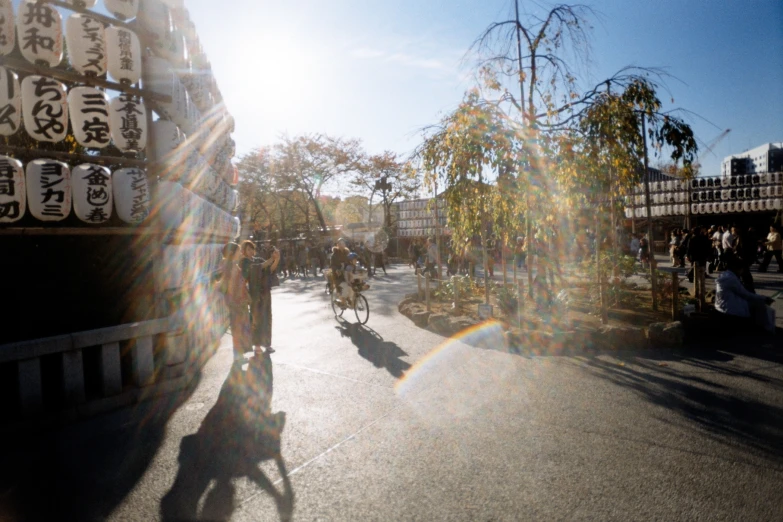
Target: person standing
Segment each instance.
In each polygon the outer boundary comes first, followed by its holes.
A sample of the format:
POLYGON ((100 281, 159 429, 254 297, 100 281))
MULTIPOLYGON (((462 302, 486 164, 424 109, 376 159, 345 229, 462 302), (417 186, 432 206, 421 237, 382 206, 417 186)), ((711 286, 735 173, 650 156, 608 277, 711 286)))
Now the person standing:
POLYGON ((699 304, 699 311, 703 311, 705 304, 705 275, 706 263, 711 250, 711 243, 709 238, 705 235, 703 227, 697 226, 692 231, 687 248, 687 257, 691 262, 693 274, 694 291, 694 295, 699 304))
POLYGON ((736 237, 735 233, 736 228, 732 226, 732 227, 726 229, 722 237, 722 247, 724 254, 727 252, 733 252, 735 247, 736 237))
POLYGON ((783 240, 781 239, 781 235, 775 226, 771 225, 769 229, 770 230, 765 243, 766 249, 763 260, 759 268, 759 272, 766 272, 772 257, 774 256, 778 267, 777 273, 783 272, 783 260, 781 254, 783 250, 783 240))
POLYGON ((244 353, 252 348, 249 310, 250 296, 247 282, 243 276, 242 271, 238 263, 242 258, 242 253, 237 243, 229 242, 223 248, 223 268, 216 278, 220 284, 219 289, 224 296, 229 315, 235 365, 244 362, 244 353))
POLYGON ((383 271, 385 277, 387 274, 385 266, 384 255, 385 255, 383 251, 380 252, 376 253, 375 254, 375 261, 374 259, 375 265, 375 272, 380 267, 383 271))
POLYGON ((270 354, 275 350, 271 347, 272 329, 271 290, 270 278, 279 265, 280 253, 276 248, 270 246, 270 254, 267 259, 256 257, 256 246, 251 241, 245 241, 242 245, 243 257, 239 264, 243 277, 249 283, 250 305, 251 343, 254 353, 258 355, 263 353, 270 354))

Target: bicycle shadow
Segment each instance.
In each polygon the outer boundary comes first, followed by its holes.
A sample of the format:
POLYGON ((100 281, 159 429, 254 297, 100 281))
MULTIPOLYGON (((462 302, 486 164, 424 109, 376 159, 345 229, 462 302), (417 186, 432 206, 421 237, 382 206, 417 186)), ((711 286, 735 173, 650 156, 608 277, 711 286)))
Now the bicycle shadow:
POLYGON ((238 364, 233 367, 221 390, 217 401, 203 421, 197 433, 184 437, 180 445, 179 468, 174 484, 161 501, 160 510, 162 521, 187 520, 228 520, 237 507, 232 479, 246 477, 274 498, 280 520, 290 520, 293 510, 294 496, 280 449, 280 440, 285 421, 285 412, 271 413, 273 385, 272 365, 268 356, 250 359, 245 372, 238 364), (259 463, 274 458, 282 480, 282 491, 278 491, 272 482, 260 469, 259 463), (200 514, 197 505, 208 489, 200 514), (214 488, 208 488, 214 480, 214 488))
POLYGON ((409 355, 395 343, 384 340, 382 336, 370 328, 357 323, 350 323, 341 318, 336 318, 339 324, 335 327, 340 333, 342 337, 348 337, 357 348, 359 355, 369 361, 377 368, 383 368, 396 378, 401 378, 412 365, 400 358, 409 355))

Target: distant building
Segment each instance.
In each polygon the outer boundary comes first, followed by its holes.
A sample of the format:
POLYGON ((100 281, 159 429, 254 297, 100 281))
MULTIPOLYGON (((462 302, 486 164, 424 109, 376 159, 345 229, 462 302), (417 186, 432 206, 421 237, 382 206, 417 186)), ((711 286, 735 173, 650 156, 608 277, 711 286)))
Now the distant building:
MULTIPOLYGON (((436 231, 435 211, 433 197, 398 202, 393 204, 397 215, 396 226, 396 237, 407 239, 422 239, 434 235, 436 231)), ((445 202, 439 199, 438 212, 441 234, 450 235, 447 225, 445 202)))
POLYGON ((723 159, 721 170, 722 177, 730 177, 749 174, 758 174, 783 171, 783 142, 776 143, 768 143, 742 153, 729 156, 723 159))

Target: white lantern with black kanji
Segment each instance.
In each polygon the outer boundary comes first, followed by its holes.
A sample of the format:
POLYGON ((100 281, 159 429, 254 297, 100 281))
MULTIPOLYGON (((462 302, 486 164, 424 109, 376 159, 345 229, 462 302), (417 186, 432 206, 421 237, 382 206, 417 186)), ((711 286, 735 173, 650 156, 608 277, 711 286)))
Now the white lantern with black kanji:
POLYGON ((104 0, 105 7, 112 15, 121 20, 127 20, 133 18, 135 18, 138 12, 139 4, 139 0, 104 0))
POLYGON ((147 114, 145 105, 139 97, 127 93, 123 93, 110 101, 110 121, 111 135, 115 145, 119 149, 124 152, 138 152, 145 149, 147 141, 147 114))
POLYGON ((14 50, 15 44, 15 26, 13 6, 12 5, 11 0, 0 0, 0 56, 4 56, 9 54, 14 50))
POLYGON ((70 216, 72 196, 70 168, 65 163, 50 159, 38 159, 27 164, 26 169, 27 200, 30 213, 40 221, 61 221, 70 216))
POLYGON ((146 174, 142 169, 134 168, 123 168, 112 173, 112 184, 114 199, 114 204, 118 217, 124 222, 130 224, 138 224, 144 221, 149 214, 150 194, 146 174))
POLYGON ((96 148, 104 148, 110 143, 109 110, 109 102, 106 93, 94 87, 74 87, 68 95, 70 117, 73 133, 78 143, 85 147, 96 148))
POLYGON ((6 156, 0 156, 0 223, 12 223, 21 219, 24 215, 26 211, 26 188, 25 177, 23 167, 21 162, 13 158, 6 156))
POLYGON ((21 122, 22 110, 22 97, 20 85, 18 77, 14 72, 3 67, 0 67, 0 135, 7 136, 14 135, 19 128, 21 122))
POLYGON ((62 25, 61 15, 51 4, 34 0, 22 0, 19 6, 16 21, 20 50, 24 58, 34 64, 40 62, 46 63, 50 67, 58 66, 61 61, 63 52, 62 25))
POLYGON ((65 138, 68 127, 68 109, 65 85, 51 78, 35 75, 31 75, 24 78, 21 84, 23 117, 24 125, 27 132, 34 140, 47 142, 59 142, 65 138))
POLYGON ((142 56, 139 38, 134 32, 124 28, 111 26, 106 31, 108 71, 112 78, 121 83, 134 84, 141 80, 142 66, 142 56))
POLYGON ((112 201, 113 195, 112 191, 111 174, 107 168, 93 164, 83 164, 74 168, 71 175, 72 181, 73 202, 74 212, 81 221, 93 224, 99 224, 108 221, 112 212, 112 201))
POLYGON ((74 69, 79 73, 90 76, 103 76, 107 70, 106 36, 104 26, 101 22, 89 16, 81 14, 73 14, 66 20, 66 38, 69 60, 74 69))

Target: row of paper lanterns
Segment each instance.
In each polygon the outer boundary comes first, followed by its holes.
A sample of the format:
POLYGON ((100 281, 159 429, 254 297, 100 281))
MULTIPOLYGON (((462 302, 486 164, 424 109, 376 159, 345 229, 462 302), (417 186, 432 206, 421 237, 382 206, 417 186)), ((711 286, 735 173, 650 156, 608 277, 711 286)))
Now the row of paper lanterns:
POLYGON ((128 224, 139 224, 149 216, 150 195, 146 172, 136 168, 124 168, 111 172, 105 167, 87 163, 78 165, 72 169, 65 163, 51 159, 39 159, 29 162, 24 169, 21 162, 8 156, 0 156, 0 223, 13 223, 23 218, 28 209, 33 217, 41 221, 52 222, 62 221, 69 217, 72 211, 83 223, 100 224, 109 220, 114 208, 119 219, 128 224))
POLYGON ((177 244, 164 246, 162 256, 162 269, 159 273, 159 287, 167 289, 178 288, 197 280, 207 278, 222 267, 222 251, 225 244, 210 244, 188 245, 177 244))
MULTIPOLYGON (((68 46, 70 63, 75 70, 81 74, 101 77, 108 73, 118 82, 134 84, 141 79, 141 46, 138 36, 132 31, 123 27, 113 26, 106 28, 102 22, 88 15, 76 13, 69 16, 65 25, 65 40, 68 46)), ((203 112, 210 111, 222 98, 205 56, 202 51, 193 25, 184 9, 174 9, 187 30, 179 31, 173 24, 169 6, 158 0, 144 0, 138 24, 153 40, 153 49, 174 65, 174 69, 185 78, 194 106, 203 112), (201 58, 193 70, 185 58, 186 47, 201 58)), ((8 55, 13 51, 18 38, 20 52, 25 59, 35 64, 42 62, 51 67, 59 65, 63 55, 62 16, 54 6, 35 0, 22 0, 15 18, 11 0, 0 0, 0 56, 8 55)), ((108 9, 117 14, 126 3, 135 7, 125 15, 135 15, 138 2, 109 2, 108 9)))
POLYGON ((44 76, 32 75, 25 77, 20 83, 17 76, 13 71, 0 67, 0 107, 6 106, 6 117, 0 123, 0 135, 9 136, 17 132, 23 120, 26 133, 35 140, 43 142, 60 142, 67 136, 69 120, 75 140, 86 148, 104 148, 112 141, 122 152, 138 152, 145 148, 147 140, 147 110, 143 101, 137 97, 123 93, 110 100, 104 91, 94 87, 82 86, 68 90, 62 82, 44 76))
MULTIPOLYGON (((774 186, 762 186, 753 188, 722 190, 701 190, 690 192, 690 202, 696 203, 700 202, 748 200, 756 200, 780 197, 783 197, 783 186, 778 185, 774 186)), ((651 194, 651 200, 652 204, 662 204, 683 203, 688 202, 689 193, 683 192, 671 192, 673 193, 651 194)), ((640 196, 633 196, 634 205, 644 205, 646 202, 646 197, 642 195, 640 196)))
POLYGON ((156 194, 156 211, 160 225, 170 230, 204 231, 212 233, 218 236, 235 238, 239 236, 240 230, 240 219, 207 200, 202 198, 175 182, 162 181, 158 183, 156 194))
MULTIPOLYGON (((783 209, 783 199, 775 199, 712 203, 698 203, 690 204, 690 210, 692 214, 722 214, 727 213, 750 212, 776 211, 783 209)), ((652 217, 680 215, 685 215, 688 210, 688 204, 677 204, 675 205, 665 205, 651 206, 652 217)), ((647 217, 647 209, 644 207, 634 209, 630 208, 625 208, 625 215, 629 219, 635 215, 637 217, 647 217)))
MULTIPOLYGON (((683 180, 676 180, 658 181, 650 182, 650 192, 661 192, 684 191, 690 187, 691 189, 718 188, 764 185, 783 183, 783 173, 779 172, 773 172, 771 173, 763 173, 726 177, 701 177, 690 180, 690 182, 683 180)), ((645 189, 643 184, 639 184, 634 188, 637 194, 644 193, 645 189)))

